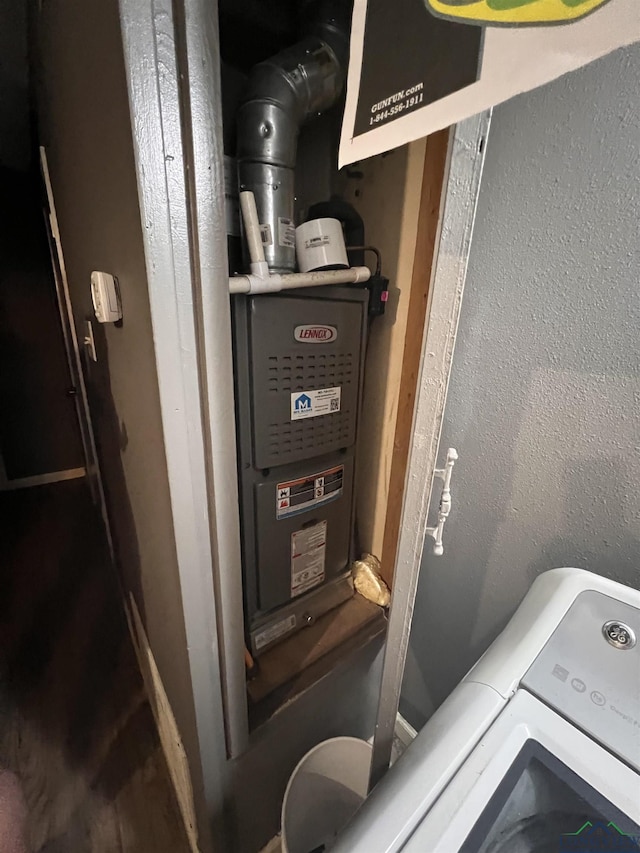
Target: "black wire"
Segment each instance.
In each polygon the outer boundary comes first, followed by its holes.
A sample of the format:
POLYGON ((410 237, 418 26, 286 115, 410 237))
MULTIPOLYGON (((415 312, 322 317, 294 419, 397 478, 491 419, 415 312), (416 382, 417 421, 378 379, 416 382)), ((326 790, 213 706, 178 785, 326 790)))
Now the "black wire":
POLYGON ((378 277, 381 273, 381 253, 377 248, 373 246, 368 245, 366 246, 347 246, 346 249, 348 251, 367 251, 371 252, 375 254, 377 260, 375 274, 378 277))
MULTIPOLYGON (((369 351, 371 328, 373 321, 376 317, 368 317, 367 327, 364 346, 365 350, 363 359, 364 369, 362 395, 364 399, 367 377, 367 363, 369 351)), ((378 277, 381 273, 381 253, 375 246, 347 246, 346 251, 368 251, 374 253, 376 257, 376 269, 374 274, 378 277)), ((361 538, 359 526, 359 521, 356 513, 352 535, 352 540, 354 543, 354 549, 356 553, 361 554, 362 550, 361 538)))

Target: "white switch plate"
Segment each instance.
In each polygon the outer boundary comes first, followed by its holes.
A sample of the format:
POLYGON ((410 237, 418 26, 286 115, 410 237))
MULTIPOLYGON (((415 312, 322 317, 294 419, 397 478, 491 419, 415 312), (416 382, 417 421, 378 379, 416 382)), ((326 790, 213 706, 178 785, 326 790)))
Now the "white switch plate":
POLYGON ((118 281, 112 274, 94 270, 91 274, 91 295, 96 318, 99 323, 116 323, 122 319, 122 311, 118 281))

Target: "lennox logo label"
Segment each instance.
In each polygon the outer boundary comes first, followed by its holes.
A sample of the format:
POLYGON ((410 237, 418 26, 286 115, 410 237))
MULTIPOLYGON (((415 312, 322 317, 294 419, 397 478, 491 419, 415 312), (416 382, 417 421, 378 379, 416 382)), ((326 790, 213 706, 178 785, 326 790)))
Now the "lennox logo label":
POLYGON ((337 330, 335 327, 326 325, 300 325, 295 327, 294 334, 295 340, 305 343, 327 343, 336 340, 337 336, 337 330))

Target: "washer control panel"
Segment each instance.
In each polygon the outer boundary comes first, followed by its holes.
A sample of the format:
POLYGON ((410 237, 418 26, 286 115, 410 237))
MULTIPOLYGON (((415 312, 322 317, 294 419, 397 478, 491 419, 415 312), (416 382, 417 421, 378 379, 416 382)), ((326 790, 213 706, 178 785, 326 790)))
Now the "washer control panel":
POLYGON ((624 650, 630 649, 634 647, 636 643, 636 638, 635 633, 631 627, 621 622, 614 620, 609 620, 603 626, 603 633, 608 642, 616 648, 624 650))
POLYGON ((522 685, 640 771, 640 648, 635 643, 640 631, 640 610, 599 592, 589 590, 580 593, 522 680, 522 685))

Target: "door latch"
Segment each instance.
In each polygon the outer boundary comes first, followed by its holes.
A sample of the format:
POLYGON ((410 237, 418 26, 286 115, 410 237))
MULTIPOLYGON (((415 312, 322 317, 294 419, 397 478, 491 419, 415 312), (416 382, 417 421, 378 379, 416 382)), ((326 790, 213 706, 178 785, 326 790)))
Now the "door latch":
POLYGON ((433 548, 434 555, 441 556, 444 551, 442 539, 444 525, 449 515, 452 503, 451 499, 450 484, 453 466, 458 458, 458 452, 453 448, 449 448, 447 452, 446 460, 444 468, 434 470, 434 478, 437 477, 443 480, 443 486, 441 494, 436 527, 426 527, 426 534, 432 537, 434 541, 433 548))

